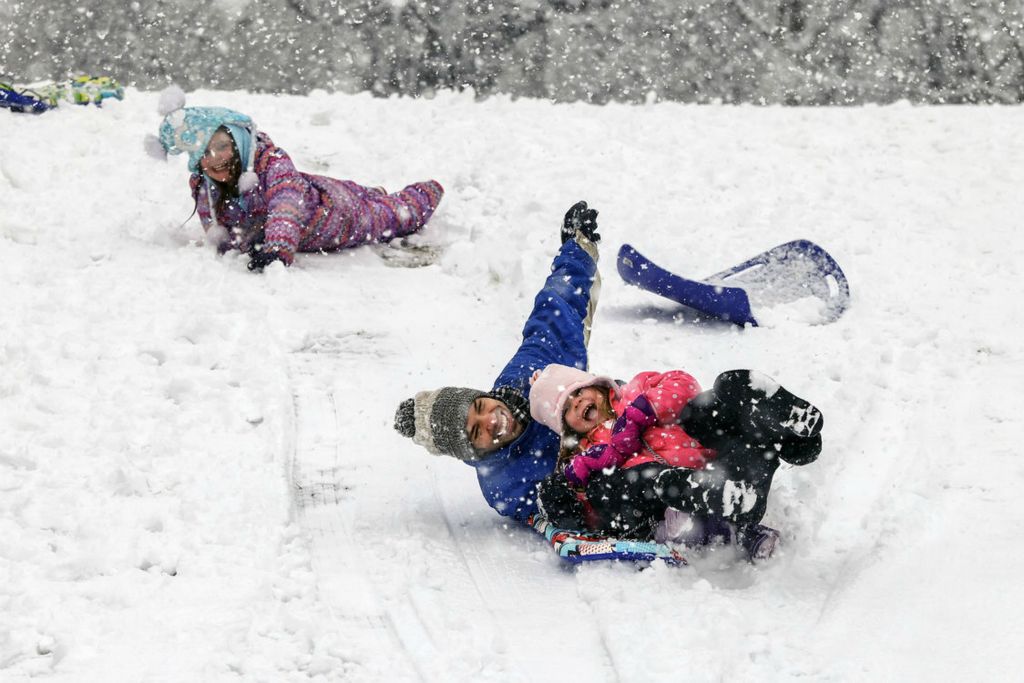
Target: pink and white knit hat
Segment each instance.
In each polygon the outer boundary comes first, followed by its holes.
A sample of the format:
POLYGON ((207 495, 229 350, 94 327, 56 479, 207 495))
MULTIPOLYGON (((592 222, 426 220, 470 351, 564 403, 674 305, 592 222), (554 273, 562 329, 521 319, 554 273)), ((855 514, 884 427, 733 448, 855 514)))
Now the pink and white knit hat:
POLYGON ((530 399, 530 413, 533 418, 559 434, 563 433, 564 425, 563 416, 566 402, 573 393, 582 388, 590 386, 601 386, 610 388, 613 392, 617 391, 617 383, 610 377, 600 376, 575 368, 558 364, 551 364, 534 374, 531 380, 530 399))

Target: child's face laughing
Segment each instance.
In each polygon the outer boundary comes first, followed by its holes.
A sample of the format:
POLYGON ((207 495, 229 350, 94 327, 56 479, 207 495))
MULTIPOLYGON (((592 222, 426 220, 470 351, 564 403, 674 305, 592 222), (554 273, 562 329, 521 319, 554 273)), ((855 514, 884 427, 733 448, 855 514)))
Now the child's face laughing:
POLYGON ((578 434, 586 434, 602 423, 614 417, 609 401, 607 388, 590 386, 575 391, 567 400, 563 419, 566 426, 578 434))
POLYGON ((236 170, 237 160, 234 149, 234 144, 230 134, 221 129, 214 133, 200 162, 200 168, 210 178, 219 182, 227 182, 231 181, 236 170))

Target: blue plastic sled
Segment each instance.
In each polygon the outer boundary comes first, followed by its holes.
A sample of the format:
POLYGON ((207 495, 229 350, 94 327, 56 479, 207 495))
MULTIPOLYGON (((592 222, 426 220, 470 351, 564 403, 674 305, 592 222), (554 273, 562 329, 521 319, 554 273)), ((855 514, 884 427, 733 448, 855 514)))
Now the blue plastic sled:
POLYGON ((53 108, 48 103, 31 91, 27 90, 17 91, 14 87, 4 83, 0 83, 0 108, 6 108, 13 112, 26 113, 41 113, 53 108))
POLYGON ((807 240, 797 240, 777 246, 738 265, 699 281, 684 278, 662 268, 641 254, 632 245, 624 244, 618 253, 617 266, 620 276, 628 283, 667 298, 711 317, 742 325, 759 325, 753 312, 811 297, 821 301, 819 317, 811 323, 822 324, 836 320, 848 307, 850 298, 848 281, 838 264, 823 248, 807 240))

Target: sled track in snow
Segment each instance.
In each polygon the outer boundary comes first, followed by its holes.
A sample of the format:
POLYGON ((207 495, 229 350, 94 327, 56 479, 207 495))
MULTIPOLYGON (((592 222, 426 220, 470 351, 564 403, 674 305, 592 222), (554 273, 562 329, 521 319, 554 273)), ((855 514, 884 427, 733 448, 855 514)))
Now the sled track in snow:
MULTIPOLYGON (((489 606, 490 621, 495 624, 502 623, 499 615, 514 614, 557 615, 566 619, 575 611, 576 619, 580 619, 579 610, 586 606, 575 596, 575 581, 572 594, 551 593, 551 587, 540 584, 552 578, 550 568, 545 563, 530 561, 529 550, 508 552, 509 537, 500 532, 503 522, 487 527, 493 534, 470 528, 468 523, 474 512, 465 517, 457 504, 457 495, 446 492, 446 482, 435 473, 433 477, 433 488, 453 549, 482 602, 489 606)), ((586 671, 580 662, 574 672, 583 680, 618 682, 623 680, 603 628, 597 628, 588 633, 578 633, 574 647, 587 652, 588 665, 594 667, 592 672, 586 671)), ((545 624, 541 621, 532 624, 530 629, 512 630, 505 634, 503 646, 520 658, 527 652, 540 661, 558 662, 565 657, 565 645, 557 641, 545 640, 542 635, 545 624)), ((547 560, 550 549, 539 535, 517 528, 515 534, 536 542, 537 552, 547 560)), ((537 671, 520 673, 502 680, 537 680, 537 671)), ((486 519, 494 513, 484 511, 482 515, 486 519)), ((565 679, 562 671, 557 680, 565 679)), ((475 508, 482 507, 474 500, 475 508)))
MULTIPOLYGON (((360 447, 362 426, 392 407, 384 397, 368 396, 354 412, 349 387, 371 386, 383 367, 394 364, 387 337, 358 333, 333 336, 288 355, 288 373, 292 403, 289 479, 292 490, 294 517, 308 540, 318 599, 341 637, 365 654, 353 672, 328 675, 329 680, 454 682, 546 680, 558 670, 538 672, 535 661, 561 662, 565 644, 544 637, 545 620, 574 614, 585 623, 602 619, 579 602, 574 572, 563 572, 544 541, 512 523, 512 528, 486 507, 470 478, 446 476, 452 464, 429 460, 428 482, 408 482, 400 463, 360 447)), ((604 628, 585 628, 577 640, 591 655, 576 674, 594 683, 624 680, 604 628)))
POLYGON ((377 503, 380 509, 373 510, 361 499, 373 489, 387 489, 385 475, 373 472, 360 458, 368 455, 344 437, 334 384, 321 378, 345 377, 358 383, 359 373, 372 374, 363 357, 343 354, 298 351, 288 359, 293 411, 289 475, 296 519, 309 539, 319 599, 345 634, 350 631, 376 659, 366 668, 366 680, 429 681, 512 680, 504 675, 504 632, 488 604, 498 589, 483 590, 473 568, 483 561, 472 561, 449 516, 443 515, 444 533, 411 539, 418 546, 429 545, 431 562, 427 572, 445 577, 442 594, 421 580, 422 567, 410 566, 399 550, 392 555, 385 549, 411 542, 400 517, 407 513, 400 500, 377 503), (453 616, 468 613, 474 616, 468 645, 452 645, 450 629, 453 616), (468 651, 478 647, 489 653, 489 662, 465 662, 468 651), (381 552, 392 566, 381 569, 381 552))
POLYGON ((386 672, 392 680, 428 681, 418 661, 403 641, 392 614, 383 607, 384 602, 371 583, 365 579, 359 540, 353 533, 343 503, 351 500, 351 487, 344 482, 344 467, 338 461, 336 406, 333 389, 318 386, 309 380, 314 376, 309 366, 317 359, 296 353, 289 366, 292 394, 293 417, 289 473, 295 516, 309 539, 312 566, 317 578, 318 598, 346 636, 350 630, 367 651, 396 654, 389 670, 371 664, 364 673, 366 681, 386 672))

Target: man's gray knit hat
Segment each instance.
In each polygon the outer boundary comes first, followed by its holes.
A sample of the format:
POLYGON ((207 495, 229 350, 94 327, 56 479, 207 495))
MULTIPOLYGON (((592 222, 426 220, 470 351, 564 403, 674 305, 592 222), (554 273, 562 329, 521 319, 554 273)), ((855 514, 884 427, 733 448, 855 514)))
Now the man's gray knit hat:
POLYGON ((418 393, 415 397, 402 402, 395 414, 395 429, 432 453, 449 455, 465 461, 477 460, 479 456, 469 440, 466 430, 466 423, 470 407, 476 399, 487 394, 474 389, 455 387, 445 387, 434 391, 418 393))

